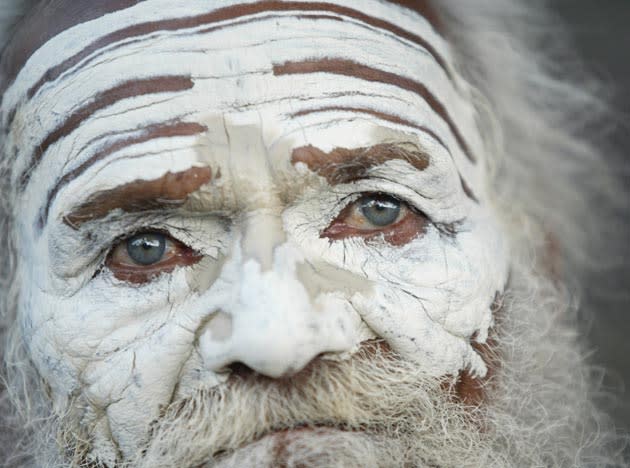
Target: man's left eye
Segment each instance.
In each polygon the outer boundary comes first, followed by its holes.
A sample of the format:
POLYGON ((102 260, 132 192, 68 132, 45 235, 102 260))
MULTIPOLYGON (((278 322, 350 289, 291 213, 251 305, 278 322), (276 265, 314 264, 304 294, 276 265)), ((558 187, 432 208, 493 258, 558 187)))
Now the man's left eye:
POLYGON ((354 237, 360 237, 369 239, 382 234, 386 241, 393 245, 403 245, 423 233, 428 222, 428 217, 412 209, 404 202, 391 195, 380 193, 368 193, 344 208, 333 222, 321 233, 321 237, 336 240, 354 237))
POLYGON ((155 231, 147 231, 135 234, 121 241, 113 247, 106 261, 106 265, 112 272, 117 279, 135 284, 143 284, 148 282, 158 275, 171 272, 177 267, 191 265, 199 261, 202 257, 187 246, 164 233, 155 231))
POLYGON ((394 198, 386 196, 363 196, 358 202, 358 208, 365 221, 375 227, 384 227, 392 224, 396 222, 400 216, 402 209, 400 201, 394 198))

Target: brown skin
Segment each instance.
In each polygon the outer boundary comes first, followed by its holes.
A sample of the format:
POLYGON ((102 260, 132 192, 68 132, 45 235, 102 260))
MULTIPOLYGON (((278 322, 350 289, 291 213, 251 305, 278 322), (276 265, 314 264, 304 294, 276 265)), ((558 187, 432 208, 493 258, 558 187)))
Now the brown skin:
POLYGON ((351 204, 342 211, 329 227, 322 232, 320 237, 329 239, 330 241, 348 239, 346 238, 357 237, 369 240, 381 237, 388 243, 394 246, 402 246, 425 233, 428 220, 426 216, 408 209, 404 209, 404 216, 398 221, 388 226, 376 229, 363 229, 356 227, 356 223, 352 222, 354 206, 351 204))
MULTIPOLYGON (((56 67, 48 70, 44 76, 29 92, 29 97, 33 96, 44 83, 54 80, 67 70, 96 51, 120 41, 162 30, 171 30, 196 27, 231 20, 263 12, 305 11, 329 12, 355 19, 380 29, 386 30, 401 38, 417 44, 430 53, 450 76, 450 71, 445 62, 432 45, 422 38, 393 24, 384 19, 372 17, 356 10, 324 2, 314 2, 307 4, 296 2, 261 1, 247 4, 229 6, 204 15, 185 17, 177 19, 142 23, 121 29, 87 45, 85 49, 56 67)), ((46 42, 59 33, 74 26, 100 17, 106 14, 134 6, 141 0, 103 0, 96 2, 69 0, 51 0, 40 2, 27 17, 14 36, 0 63, 0 89, 1 93, 13 81, 30 56, 46 42)), ((427 0, 391 2, 416 11, 425 17, 438 31, 442 30, 437 14, 427 0)))
MULTIPOLYGON (((453 388, 454 393, 460 401, 467 405, 477 407, 483 404, 487 396, 488 387, 498 368, 500 363, 498 352, 498 344, 497 325, 491 331, 485 343, 479 343, 475 341, 475 334, 471 339, 471 345, 480 355, 487 367, 487 372, 484 378, 480 378, 476 377, 466 370, 460 372, 456 383, 453 388)), ((492 315, 499 326, 501 321, 502 305, 503 298, 501 293, 497 292, 491 307, 492 315)))
POLYGON ((393 3, 414 11, 415 11, 425 18, 438 32, 443 32, 445 28, 444 27, 442 21, 433 5, 436 1, 439 2, 439 0, 387 0, 391 3, 393 3))
POLYGON ((142 95, 183 91, 190 89, 195 85, 189 77, 177 76, 164 76, 146 79, 127 81, 111 89, 98 94, 87 104, 80 108, 72 114, 56 129, 48 135, 37 148, 32 156, 27 168, 20 177, 20 183, 22 187, 26 186, 34 169, 39 163, 46 152, 52 145, 73 132, 88 118, 97 112, 113 105, 118 102, 128 98, 142 95))
MULTIPOLYGON (((429 157, 420 151, 407 149, 397 145, 389 144, 380 144, 371 147, 354 149, 336 148, 328 153, 311 145, 297 148, 293 150, 291 160, 292 164, 303 163, 312 171, 323 177, 332 185, 342 184, 352 182, 366 177, 369 170, 391 160, 404 160, 420 171, 426 169, 430 162, 429 157)), ((425 216, 408 208, 403 208, 404 215, 393 224, 383 227, 366 229, 361 227, 360 220, 355 220, 356 215, 353 203, 344 208, 334 221, 321 233, 321 237, 332 241, 355 237, 370 239, 383 236, 384 240, 394 246, 400 246, 406 244, 415 238, 424 233, 428 219, 425 216)))
POLYGON ((4 52, 0 66, 1 75, 0 91, 4 92, 5 87, 13 81, 30 56, 47 41, 58 34, 74 26, 100 17, 106 14, 133 6, 142 0, 109 0, 105 1, 49 0, 39 2, 29 13, 13 36, 10 44, 4 52))

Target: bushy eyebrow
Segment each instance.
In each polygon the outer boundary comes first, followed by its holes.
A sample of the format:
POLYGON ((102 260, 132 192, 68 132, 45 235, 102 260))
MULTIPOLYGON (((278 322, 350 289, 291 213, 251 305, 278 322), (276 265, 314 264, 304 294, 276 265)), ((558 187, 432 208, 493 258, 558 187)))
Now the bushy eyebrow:
MULTIPOLYGON (((399 160, 407 162, 418 171, 422 171, 428 168, 431 162, 430 156, 424 151, 414 145, 395 143, 384 143, 367 147, 355 148, 336 148, 327 152, 312 145, 304 146, 294 149, 291 158, 291 164, 303 163, 312 171, 323 177, 332 185, 348 183, 365 178, 370 169, 381 165, 388 161, 399 160)), ((460 183, 464 193, 472 202, 479 203, 478 199, 459 172, 460 183)))
POLYGON ((86 223, 104 218, 111 212, 115 210, 121 210, 128 213, 178 208, 185 204, 189 196, 212 179, 212 170, 207 167, 194 167, 187 170, 175 173, 170 172, 159 178, 151 180, 136 180, 119 186, 109 190, 97 192, 71 211, 63 216, 64 223, 76 230, 86 223))
POLYGON ((417 148, 410 148, 397 144, 385 143, 368 147, 356 148, 335 148, 328 153, 312 145, 300 147, 293 150, 291 160, 292 164, 303 163, 312 171, 323 177, 332 185, 344 184, 364 178, 370 169, 392 160, 400 160, 405 161, 419 171, 425 170, 430 165, 430 158, 426 153, 417 148))

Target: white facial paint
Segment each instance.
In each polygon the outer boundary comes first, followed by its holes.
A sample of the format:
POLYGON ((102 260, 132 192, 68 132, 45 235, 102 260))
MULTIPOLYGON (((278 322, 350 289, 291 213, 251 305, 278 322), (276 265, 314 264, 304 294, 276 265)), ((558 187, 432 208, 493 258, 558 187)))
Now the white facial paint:
MULTIPOLYGON (((464 368, 483 376, 487 368, 469 343, 473 334, 483 343, 492 323, 490 307, 496 292, 503 288, 507 274, 506 247, 486 198, 484 164, 473 165, 463 154, 447 124, 419 95, 393 85, 326 73, 273 76, 273 64, 317 58, 349 59, 421 82, 444 104, 477 156, 484 154, 466 84, 458 77, 453 83, 431 57, 418 46, 354 20, 297 19, 288 13, 258 14, 260 21, 194 35, 189 31, 159 32, 105 51, 90 65, 70 70, 19 107, 4 149, 18 148, 15 179, 28 164, 33 148, 82 103, 126 80, 168 75, 191 75, 195 85, 191 90, 129 98, 93 114, 80 128, 51 147, 35 170, 19 205, 22 290, 20 309, 23 331, 32 356, 61 409, 71 393, 85 396, 94 410, 85 416, 85 424, 96 424, 97 455, 109 463, 131 456, 141 445, 160 407, 197 389, 222 384, 227 376, 225 365, 239 361, 272 378, 299 370, 320 353, 349 354, 365 339, 378 335, 433 376, 455 375, 464 368), (153 180, 169 172, 205 165, 222 174, 194 195, 195 212, 175 216, 115 214, 103 221, 74 232, 60 218, 89 194, 140 179, 153 180), (375 191, 395 194, 432 219, 425 234, 397 248, 380 239, 331 242, 319 236, 344 206, 341 199, 375 191), (106 270, 98 272, 108 248, 117 237, 144 227, 163 228, 207 257, 201 264, 166 274, 141 287, 118 281, 106 270), (403 161, 391 161, 370 171, 371 178, 333 188, 303 165, 291 166, 291 149, 311 144, 323 150, 369 146, 384 142, 412 143, 430 154, 430 166, 420 173, 403 161), (82 165, 117 133, 134 133, 150 124, 179 120, 207 125, 204 135, 157 139, 115 151, 63 188, 52 204, 48 226, 39 234, 34 224, 56 179, 82 165), (298 112, 332 106, 385 112, 431 130, 448 148, 448 152, 432 134, 366 114, 340 109, 294 116, 298 112), (481 202, 477 204, 465 197, 459 178, 460 172, 481 202), (449 237, 437 227, 455 222, 456 233, 449 237)), ((215 3, 149 0, 129 9, 73 28, 48 41, 29 61, 2 100, 2 120, 44 71, 91 40, 132 23, 212 11, 215 3)), ((366 0, 361 11, 391 21, 424 37, 448 60, 448 47, 424 20, 388 3, 366 0)))

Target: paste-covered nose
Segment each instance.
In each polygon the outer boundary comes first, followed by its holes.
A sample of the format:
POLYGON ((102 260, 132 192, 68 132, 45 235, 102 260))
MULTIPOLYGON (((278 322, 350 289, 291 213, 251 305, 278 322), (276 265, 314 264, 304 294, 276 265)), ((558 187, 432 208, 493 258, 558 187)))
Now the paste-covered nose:
POLYGON ((346 301, 334 295, 321 295, 313 298, 300 276, 300 270, 304 266, 298 250, 286 243, 275 249, 271 268, 265 270, 255 258, 241 259, 240 265, 226 265, 226 268, 235 267, 240 271, 233 281, 231 299, 228 306, 213 312, 200 334, 199 349, 207 368, 218 372, 233 363, 241 363, 262 374, 272 377, 279 377, 299 371, 319 354, 329 352, 343 352, 352 349, 356 341, 356 315, 346 301))

